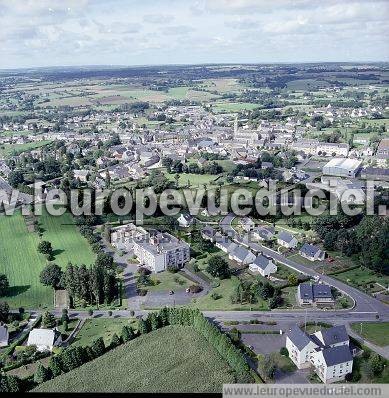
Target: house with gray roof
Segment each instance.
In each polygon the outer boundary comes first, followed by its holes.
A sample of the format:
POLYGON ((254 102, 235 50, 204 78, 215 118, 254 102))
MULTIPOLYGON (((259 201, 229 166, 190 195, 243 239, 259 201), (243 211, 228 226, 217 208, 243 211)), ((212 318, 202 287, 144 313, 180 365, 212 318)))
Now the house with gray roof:
POLYGON ((321 250, 318 246, 306 243, 300 248, 299 254, 303 257, 306 258, 311 261, 323 261, 325 257, 325 252, 321 250))
POLYGON ((188 228, 190 226, 194 223, 194 218, 188 213, 181 213, 177 220, 179 224, 180 227, 188 228))
POLYGON ((277 239, 277 243, 282 246, 288 248, 294 248, 297 246, 298 242, 296 238, 291 234, 287 232, 283 231, 282 231, 278 234, 277 239))
POLYGON ((255 273, 257 272, 261 274, 262 276, 267 277, 271 275, 273 273, 277 272, 277 267, 273 261, 274 260, 270 257, 266 256, 262 254, 259 254, 255 259, 249 266, 249 270, 255 273))
POLYGON ((310 335, 301 329, 298 325, 294 325, 287 334, 286 343, 290 359, 294 362, 299 369, 313 367, 315 372, 324 383, 331 383, 341 381, 345 379, 346 375, 352 373, 353 361, 353 356, 349 344, 349 338, 345 326, 343 325, 321 330, 310 335))
POLYGON ((250 251, 244 247, 242 246, 238 246, 229 254, 229 258, 241 264, 245 265, 249 264, 255 260, 255 255, 250 251))
POLYGON ((201 235, 204 240, 208 240, 212 242, 214 242, 216 238, 216 235, 217 233, 215 229, 209 226, 205 226, 201 231, 201 235))
POLYGON ((255 227, 255 223, 254 222, 251 218, 247 217, 243 217, 239 219, 239 221, 244 230, 247 232, 251 231, 255 227))
POLYGON ((297 295, 298 301, 300 305, 330 305, 334 304, 334 298, 330 286, 325 284, 321 284, 301 283, 298 287, 297 291, 297 295))
POLYGON ((272 240, 275 235, 275 230, 273 226, 261 226, 254 228, 252 234, 253 238, 262 241, 268 241, 272 240))
POLYGON ((222 237, 220 238, 217 237, 215 240, 215 246, 217 247, 224 252, 228 254, 231 254, 235 249, 238 245, 236 243, 232 242, 232 240, 227 237, 220 235, 222 237))

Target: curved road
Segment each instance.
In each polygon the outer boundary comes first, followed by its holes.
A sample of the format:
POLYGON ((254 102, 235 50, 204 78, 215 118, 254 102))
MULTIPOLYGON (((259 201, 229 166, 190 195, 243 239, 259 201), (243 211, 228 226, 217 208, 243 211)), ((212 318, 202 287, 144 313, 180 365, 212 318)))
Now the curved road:
MULTIPOLYGON (((327 284, 334 287, 350 296, 355 302, 355 307, 351 310, 326 311, 328 317, 331 313, 341 314, 363 315, 374 315, 378 314, 380 318, 389 319, 389 306, 369 295, 364 293, 357 289, 327 275, 323 275, 312 269, 287 258, 281 254, 260 244, 257 242, 253 242, 247 234, 243 236, 238 235, 231 225, 232 220, 235 218, 235 215, 229 214, 220 222, 220 226, 223 232, 231 236, 234 241, 243 245, 257 252, 262 252, 266 255, 273 258, 278 262, 283 264, 290 268, 309 276, 318 277, 327 284)), ((317 311, 318 315, 325 311, 317 311)))

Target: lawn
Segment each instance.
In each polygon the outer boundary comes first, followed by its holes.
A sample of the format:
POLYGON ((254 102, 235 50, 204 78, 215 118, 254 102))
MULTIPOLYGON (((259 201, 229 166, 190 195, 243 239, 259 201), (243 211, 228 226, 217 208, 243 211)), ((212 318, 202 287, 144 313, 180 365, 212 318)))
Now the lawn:
POLYGON ((351 324, 352 329, 358 334, 360 335, 365 339, 379 346, 389 346, 389 322, 366 322, 362 324, 362 334, 361 331, 361 323, 355 323, 351 324))
POLYGON ((77 228, 74 224, 71 214, 67 213, 59 217, 50 216, 47 212, 43 212, 42 216, 39 218, 40 224, 44 231, 43 236, 43 240, 47 240, 51 242, 54 250, 55 262, 62 267, 65 267, 70 262, 80 265, 81 264, 89 265, 93 263, 95 259, 95 255, 92 251, 90 246, 86 239, 80 234, 77 228))
POLYGON ((22 215, 18 212, 11 216, 0 216, 0 273, 5 273, 9 280, 10 287, 8 295, 6 299, 11 308, 17 308, 20 306, 24 306, 28 308, 35 308, 46 307, 52 305, 53 301, 52 293, 51 289, 44 286, 39 282, 39 273, 43 269, 45 262, 45 258, 37 252, 37 247, 39 242, 39 238, 37 234, 28 232, 22 215))
POLYGON ((181 274, 177 273, 172 273, 168 271, 164 271, 156 275, 152 275, 151 278, 154 281, 160 281, 153 286, 145 286, 145 289, 152 291, 168 291, 172 290, 174 291, 183 290, 194 284, 181 274))
POLYGON ((351 270, 332 275, 340 280, 356 287, 364 291, 376 291, 378 286, 382 290, 389 285, 389 276, 380 275, 371 270, 359 267, 351 270), (377 285, 378 282, 381 286, 377 285))
MULTIPOLYGON (((21 306, 27 308, 44 308, 51 307, 53 303, 53 295, 51 289, 42 285, 39 281, 39 275, 46 263, 45 257, 37 252, 39 240, 37 233, 28 231, 24 219, 20 212, 16 212, 13 216, 0 216, 0 271, 7 275, 10 285, 9 293, 6 299, 11 308, 17 308, 21 306)), ((95 256, 85 238, 83 238, 73 223, 72 216, 67 213, 60 217, 54 217, 44 213, 39 219, 43 231, 43 239, 50 241, 54 249, 55 263, 63 267, 69 263, 90 265, 94 261, 95 256)))
POLYGON ((223 383, 234 383, 234 378, 228 365, 207 341, 191 327, 175 326, 168 326, 164 328, 139 337, 76 369, 41 385, 33 391, 40 392, 127 392, 182 393, 221 392, 223 383))
POLYGON ((192 306, 200 309, 205 311, 224 310, 228 311, 239 310, 269 310, 268 305, 266 301, 259 299, 257 303, 249 304, 232 304, 230 298, 235 286, 238 284, 238 278, 233 276, 231 278, 227 279, 220 280, 220 285, 211 289, 210 293, 204 296, 192 300, 192 306), (218 298, 216 299, 211 297, 212 293, 216 294, 218 298))
POLYGON ((103 318, 87 319, 79 332, 76 337, 72 345, 84 346, 89 345, 96 339, 102 336, 106 345, 110 344, 113 334, 116 333, 119 337, 123 326, 136 322, 136 321, 132 319, 112 318, 103 318))
MULTIPOLYGON (((179 176, 178 184, 179 182, 179 187, 188 187, 186 186, 192 187, 203 188, 203 185, 214 185, 214 181, 218 178, 218 175, 201 174, 181 173, 179 176)), ((175 181, 175 174, 166 173, 165 175, 167 179, 171 181, 175 181)))
POLYGON ((51 141, 46 140, 48 141, 42 141, 34 142, 23 144, 8 144, 0 145, 0 158, 3 157, 8 157, 14 154, 19 154, 23 152, 39 148, 44 146, 50 143, 51 141))

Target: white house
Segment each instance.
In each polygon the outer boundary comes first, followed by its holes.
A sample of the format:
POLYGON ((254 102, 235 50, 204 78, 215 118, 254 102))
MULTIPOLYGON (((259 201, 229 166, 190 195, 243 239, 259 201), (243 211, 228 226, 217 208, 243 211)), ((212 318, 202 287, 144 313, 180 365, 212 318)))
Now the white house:
POLYGON ((192 225, 194 221, 193 217, 188 213, 181 213, 177 220, 179 224, 180 227, 182 227, 186 228, 192 225))
POLYGON ((251 263, 255 260, 255 256, 252 252, 245 248, 241 246, 237 246, 229 255, 230 259, 238 262, 238 263, 246 265, 251 263))
POLYGON ((253 220, 251 218, 247 217, 244 217, 239 220, 239 221, 245 231, 248 232, 252 230, 255 226, 255 224, 253 220))
POLYGON ((4 347, 8 346, 9 342, 9 334, 7 325, 0 323, 0 347, 4 347))
POLYGON ((288 248, 294 248, 297 246, 298 242, 296 238, 288 232, 282 231, 278 234, 277 241, 277 243, 282 246, 288 248))
POLYGON ((302 257, 306 258, 311 261, 320 261, 324 260, 325 256, 325 252, 323 251, 318 247, 317 246, 305 243, 301 248, 299 252, 302 257))
POLYGON ((255 259, 249 266, 250 271, 255 272, 259 272, 262 276, 266 277, 273 273, 277 272, 277 267, 274 263, 272 258, 259 254, 255 259))
POLYGON ((275 235, 275 230, 273 226, 260 226, 256 228, 255 227, 252 233, 253 238, 262 241, 268 241, 272 239, 275 235))
POLYGON ((30 331, 27 343, 27 347, 32 345, 36 346, 38 351, 52 351, 54 346, 58 346, 62 343, 62 339, 61 334, 57 329, 45 329, 42 328, 38 329, 34 329, 30 331))
POLYGON ((299 369, 308 368, 312 366, 316 373, 324 383, 330 383, 340 381, 345 379, 346 375, 352 373, 353 357, 349 345, 349 338, 344 325, 332 327, 328 329, 324 329, 311 335, 310 336, 296 325, 289 331, 286 340, 286 347, 289 353, 289 356, 299 369))
POLYGON ((144 235, 138 238, 134 239, 134 243, 133 247, 134 253, 140 264, 148 268, 153 272, 157 273, 165 270, 169 267, 182 268, 190 259, 190 246, 185 242, 165 232, 151 231, 149 235, 144 235))
POLYGON ((298 369, 308 368, 311 366, 310 359, 311 353, 319 346, 313 342, 309 336, 296 325, 294 325, 290 330, 286 338, 286 347, 288 350, 290 359, 294 362, 298 369))
POLYGON ((90 174, 89 170, 75 170, 73 171, 74 175, 74 178, 77 179, 78 179, 83 182, 86 182, 90 174))
POLYGON ((222 234, 217 234, 215 240, 215 246, 224 252, 228 254, 232 253, 238 245, 230 240, 229 238, 221 235, 222 234))
POLYGON ((316 154, 320 156, 320 155, 325 156, 342 156, 347 157, 349 152, 349 145, 345 143, 330 143, 322 142, 317 145, 316 150, 316 154))

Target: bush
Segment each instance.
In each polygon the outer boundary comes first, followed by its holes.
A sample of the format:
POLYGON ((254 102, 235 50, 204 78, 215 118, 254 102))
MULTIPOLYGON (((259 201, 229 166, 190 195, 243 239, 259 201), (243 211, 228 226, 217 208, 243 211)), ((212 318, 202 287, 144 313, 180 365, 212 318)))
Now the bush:
POLYGON ((146 276, 151 274, 151 271, 148 269, 144 267, 139 267, 138 270, 139 275, 146 275, 146 276))
POLYGON ((204 289, 199 285, 191 285, 189 288, 190 293, 199 293, 204 289))
POLYGON ((285 347, 281 347, 280 352, 281 355, 288 357, 289 355, 288 349, 285 347))
POLYGON ((222 296, 219 294, 215 292, 214 291, 211 295, 211 297, 213 300, 217 300, 221 298, 222 296))

